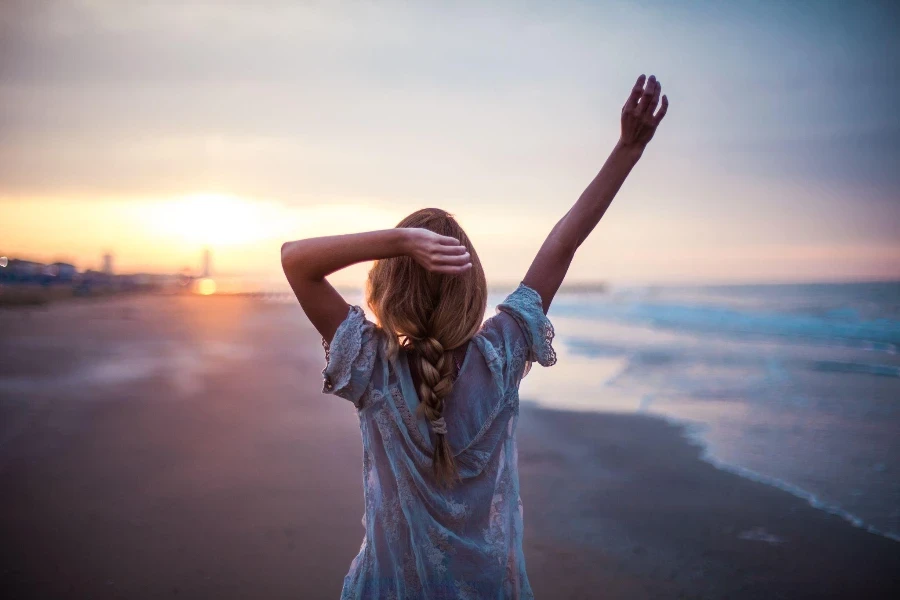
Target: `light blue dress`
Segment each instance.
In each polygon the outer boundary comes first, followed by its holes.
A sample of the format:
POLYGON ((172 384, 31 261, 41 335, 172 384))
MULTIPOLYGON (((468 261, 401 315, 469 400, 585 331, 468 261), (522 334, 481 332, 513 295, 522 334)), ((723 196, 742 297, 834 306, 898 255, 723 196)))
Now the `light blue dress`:
POLYGON ((367 319, 361 307, 353 304, 330 344, 326 344, 323 391, 351 401, 357 410, 363 442, 364 539, 344 581, 341 599, 400 599, 415 598, 466 600, 532 598, 522 547, 523 509, 520 497, 515 433, 519 409, 518 387, 534 361, 546 367, 556 363, 553 326, 542 310, 541 298, 535 290, 521 283, 495 310, 472 339, 444 411, 448 439, 463 481, 447 492, 437 486, 431 473, 432 435, 425 418, 415 418, 417 396, 404 350, 391 362, 385 354, 385 333, 367 319))

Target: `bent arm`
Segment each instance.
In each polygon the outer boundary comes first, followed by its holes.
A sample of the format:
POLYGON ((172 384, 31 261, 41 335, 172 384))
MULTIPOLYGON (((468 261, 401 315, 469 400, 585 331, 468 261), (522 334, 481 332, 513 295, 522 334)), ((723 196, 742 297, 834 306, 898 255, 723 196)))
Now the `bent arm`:
POLYGON ((408 256, 428 271, 450 275, 461 273, 472 267, 467 249, 455 238, 438 234, 427 229, 399 227, 390 229, 351 234, 318 237, 283 243, 281 250, 282 267, 294 293, 311 322, 327 342, 331 342, 338 327, 348 315, 350 306, 324 277, 338 270, 360 262, 404 256, 408 256))
POLYGON ((334 272, 357 263, 402 255, 406 253, 406 242, 409 230, 401 228, 396 228, 359 233, 319 237, 286 242, 281 246, 281 260, 284 273, 295 295, 311 322, 326 341, 330 343, 338 327, 347 316, 350 306, 339 293, 325 278, 334 272))

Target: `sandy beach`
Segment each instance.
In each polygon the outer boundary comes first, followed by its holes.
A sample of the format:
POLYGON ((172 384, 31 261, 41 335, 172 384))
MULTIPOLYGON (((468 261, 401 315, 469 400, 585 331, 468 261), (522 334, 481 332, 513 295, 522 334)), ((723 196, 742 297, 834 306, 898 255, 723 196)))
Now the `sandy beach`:
MULTIPOLYGON (((362 541, 361 443, 357 416, 349 402, 319 393, 324 356, 318 336, 298 306, 241 297, 122 297, 0 310, 0 593, 6 598, 337 598, 346 572, 362 541)), ((520 472, 525 518, 525 553, 530 579, 537 598, 895 598, 900 591, 900 543, 864 531, 785 492, 717 469, 701 459, 702 449, 690 443, 678 427, 652 417, 545 410, 531 405, 523 394, 519 432, 520 472)))

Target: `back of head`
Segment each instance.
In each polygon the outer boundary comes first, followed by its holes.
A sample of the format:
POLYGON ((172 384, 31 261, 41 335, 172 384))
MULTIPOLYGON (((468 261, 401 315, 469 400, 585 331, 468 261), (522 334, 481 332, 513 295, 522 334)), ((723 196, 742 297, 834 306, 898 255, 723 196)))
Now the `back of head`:
POLYGON ((393 359, 402 345, 412 355, 422 380, 419 389, 419 415, 424 415, 432 425, 436 438, 434 460, 434 474, 439 483, 450 484, 458 475, 451 451, 447 443, 442 415, 445 399, 452 389, 453 361, 452 350, 467 343, 479 329, 487 306, 487 283, 481 263, 469 238, 452 215, 440 209, 428 208, 416 211, 399 222, 397 227, 425 228, 439 234, 456 238, 469 251, 472 268, 455 275, 429 272, 408 255, 376 261, 368 276, 366 287, 367 303, 387 335, 388 353, 393 359))

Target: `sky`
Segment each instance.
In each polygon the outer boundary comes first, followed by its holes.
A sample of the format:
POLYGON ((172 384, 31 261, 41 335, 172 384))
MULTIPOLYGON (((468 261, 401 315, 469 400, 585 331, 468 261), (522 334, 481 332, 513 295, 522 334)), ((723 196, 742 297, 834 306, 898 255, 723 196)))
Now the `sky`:
MULTIPOLYGON (((667 117, 605 216, 575 257, 566 282, 604 281, 617 285, 900 279, 900 145, 898 8, 887 2, 774 1, 752 2, 311 2, 79 1, 1 0, 0 10, 0 254, 98 268, 104 252, 113 252, 117 272, 199 270, 203 247, 211 248, 215 276, 270 290, 285 285, 278 260, 282 241, 387 228, 418 207, 437 206, 452 212, 471 236, 491 283, 520 281, 547 233, 596 175, 618 138, 620 110, 638 74, 656 74, 670 102, 667 117)), ((362 284, 368 263, 332 275, 338 285, 362 284)))

